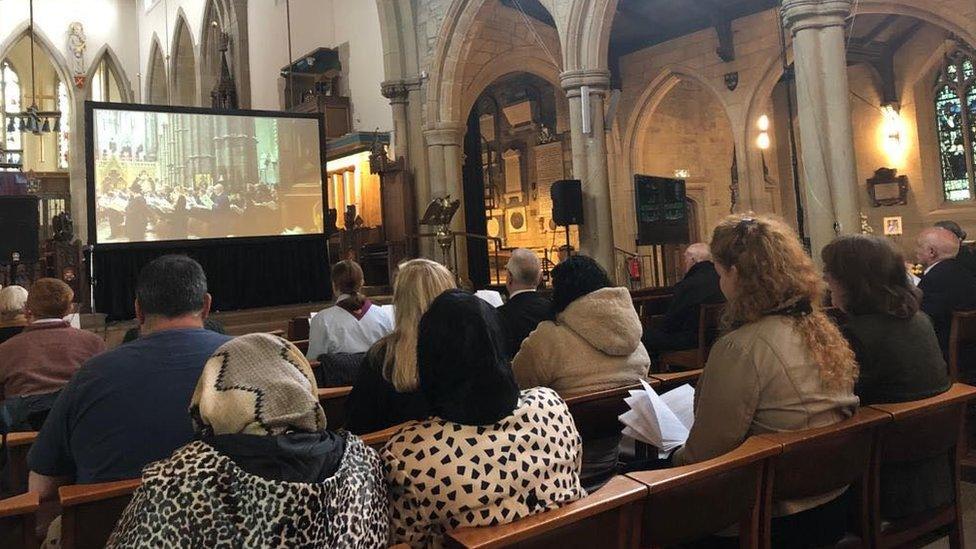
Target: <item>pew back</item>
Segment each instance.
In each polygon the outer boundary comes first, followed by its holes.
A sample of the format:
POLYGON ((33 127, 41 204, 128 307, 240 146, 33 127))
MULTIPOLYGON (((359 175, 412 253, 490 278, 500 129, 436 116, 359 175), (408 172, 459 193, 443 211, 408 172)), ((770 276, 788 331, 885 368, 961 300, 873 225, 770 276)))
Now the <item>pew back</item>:
POLYGON ((133 493, 141 482, 140 478, 99 484, 62 486, 59 490, 62 512, 62 549, 83 549, 104 547, 123 512, 130 501, 133 493))
POLYGON ((9 482, 9 491, 11 495, 21 494, 27 491, 29 470, 27 464, 27 456, 30 449, 37 436, 38 432, 9 432, 5 437, 6 449, 9 460, 7 464, 5 473, 9 482))
POLYGON ((324 409, 328 423, 329 429, 336 430, 344 427, 346 418, 345 404, 352 389, 351 385, 344 387, 340 387, 322 388, 318 389, 319 400, 324 409))
POLYGON ((687 543, 704 538, 734 525, 739 525, 741 538, 745 546, 754 547, 758 537, 761 497, 767 460, 782 450, 780 445, 752 436, 738 448, 723 456, 699 463, 670 469, 629 473, 628 476, 648 487, 648 496, 645 502, 641 524, 641 547, 661 547, 687 543))
POLYGON ((26 493, 9 498, 0 500, 0 538, 3 542, 3 546, 12 549, 35 549, 39 546, 35 534, 35 514, 39 507, 39 496, 35 493, 26 493))
MULTIPOLYGON (((579 432, 584 441, 592 439, 620 436, 622 426, 617 417, 628 411, 629 407, 623 400, 629 397, 630 390, 643 390, 642 385, 636 384, 623 387, 576 395, 567 395, 565 400, 579 432)), ((655 379, 650 382, 653 388, 660 385, 655 379)))
POLYGON ((309 338, 310 328, 309 318, 307 315, 302 317, 295 317, 289 320, 286 331, 287 339, 291 341, 302 340, 306 340, 309 338))
POLYGON ((964 349, 976 345, 976 311, 953 311, 949 337, 949 374, 953 382, 960 381, 960 373, 964 366, 964 349))
POLYGON ((637 482, 622 475, 611 479, 602 488, 582 499, 553 510, 527 517, 511 523, 490 527, 459 529, 448 533, 445 540, 447 547, 478 549, 515 548, 550 548, 554 547, 575 548, 591 547, 628 549, 636 547, 640 532, 640 511, 648 489, 637 482))

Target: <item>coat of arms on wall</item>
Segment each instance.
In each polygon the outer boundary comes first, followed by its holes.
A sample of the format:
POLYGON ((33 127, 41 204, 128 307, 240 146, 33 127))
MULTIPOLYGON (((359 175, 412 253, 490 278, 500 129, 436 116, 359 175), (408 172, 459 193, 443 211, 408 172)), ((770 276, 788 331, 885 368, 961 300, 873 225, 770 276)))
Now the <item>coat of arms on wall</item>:
POLYGON ((908 177, 903 175, 897 176, 897 169, 880 168, 875 172, 874 176, 866 181, 868 193, 874 207, 898 205, 907 205, 908 183, 908 177))
POLYGON ((739 72, 732 72, 724 75, 725 84, 729 91, 734 91, 737 87, 739 83, 739 72))

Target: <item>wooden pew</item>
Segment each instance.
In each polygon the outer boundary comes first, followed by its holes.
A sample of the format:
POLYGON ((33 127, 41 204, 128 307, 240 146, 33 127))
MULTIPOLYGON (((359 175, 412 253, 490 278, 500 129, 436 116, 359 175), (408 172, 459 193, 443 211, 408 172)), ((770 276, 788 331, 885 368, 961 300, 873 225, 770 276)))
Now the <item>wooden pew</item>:
POLYGON ((37 493, 26 493, 9 498, 0 500, 0 540, 5 548, 12 549, 37 549, 39 544, 35 534, 35 515, 39 507, 39 498, 37 493))
POLYGON ((288 340, 292 341, 301 340, 308 340, 310 331, 309 323, 310 319, 307 315, 302 317, 296 317, 289 320, 288 323, 286 332, 288 340))
POLYGON ((324 388, 318 389, 318 395, 320 403, 323 407, 326 415, 328 428, 332 430, 336 430, 345 426, 345 407, 346 401, 352 389, 352 386, 344 387, 324 388))
POLYGON ((640 535, 642 503, 647 493, 647 488, 639 483, 624 476, 616 476, 593 494, 559 508, 527 517, 511 523, 488 527, 458 529, 447 533, 444 544, 449 548, 491 549, 516 546, 522 548, 581 547, 620 548, 635 548, 640 535))
POLYGON ((854 495, 853 501, 857 514, 854 533, 865 543, 869 540, 868 501, 873 452, 879 429, 892 420, 890 415, 871 408, 862 408, 852 417, 835 425, 799 431, 760 435, 761 439, 781 446, 782 451, 770 459, 770 468, 765 486, 760 527, 760 547, 767 549, 771 547, 771 525, 774 502, 814 497, 850 486, 854 495))
POLYGON ((392 436, 396 434, 399 430, 411 422, 407 422, 405 423, 396 425, 383 430, 361 435, 360 438, 364 443, 366 445, 376 450, 380 450, 392 436))
POLYGON ((960 549, 964 546, 960 486, 960 464, 964 449, 966 408, 976 396, 976 388, 962 384, 954 384, 948 392, 926 399, 907 403, 873 405, 872 408, 889 415, 892 421, 881 428, 876 456, 870 507, 872 547, 885 548, 919 544, 923 541, 933 541, 932 534, 938 532, 949 536, 950 547, 960 549), (880 512, 880 467, 885 464, 909 463, 922 459, 940 456, 946 456, 947 464, 951 463, 955 490, 955 501, 941 508, 892 521, 883 521, 880 512))
POLYGON ((104 547, 131 498, 134 491, 141 483, 140 479, 127 480, 95 484, 62 486, 59 491, 62 516, 61 549, 83 549, 104 547))
POLYGON ((692 542, 714 534, 734 525, 739 525, 740 547, 756 547, 758 543, 762 496, 767 460, 781 451, 781 445, 752 436, 736 449, 722 456, 696 464, 660 470, 629 473, 628 476, 647 487, 648 491, 640 527, 640 546, 657 548, 692 542))
POLYGON ((659 392, 665 392, 685 384, 689 384, 695 386, 704 369, 697 369, 679 372, 656 373, 649 376, 658 383, 659 392))
POLYGON ((267 333, 271 335, 284 338, 285 336, 285 331, 281 329, 276 329, 268 332, 267 333))
POLYGON ((301 340, 292 340, 292 343, 304 354, 308 352, 309 343, 309 339, 303 339, 301 340))
POLYGON ((646 295, 632 295, 632 300, 642 324, 645 328, 649 328, 653 327, 655 318, 663 318, 673 298, 673 294, 646 295))
POLYGON ((10 480, 11 494, 21 494, 27 492, 29 471, 27 463, 27 455, 38 434, 37 432, 31 431, 29 432, 12 432, 7 434, 6 439, 8 450, 9 461, 7 465, 7 475, 10 480))
POLYGON ((955 311, 952 316, 949 338, 949 358, 948 363, 950 376, 953 382, 960 382, 960 373, 964 365, 960 362, 963 360, 962 351, 968 346, 976 346, 976 311, 955 311))
POLYGON ((697 349, 663 352, 658 362, 663 366, 664 371, 669 371, 673 368, 677 368, 687 370, 704 368, 711 348, 719 334, 719 321, 724 310, 725 304, 703 304, 700 308, 699 322, 698 345, 697 349))

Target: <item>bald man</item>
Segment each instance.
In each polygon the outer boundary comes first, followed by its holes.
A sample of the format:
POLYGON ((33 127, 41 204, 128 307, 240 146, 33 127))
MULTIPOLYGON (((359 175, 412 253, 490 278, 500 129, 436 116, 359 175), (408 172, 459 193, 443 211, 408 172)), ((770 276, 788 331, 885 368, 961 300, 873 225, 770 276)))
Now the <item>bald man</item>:
POLYGON ((541 262, 536 254, 530 250, 520 248, 513 251, 512 256, 506 267, 506 285, 509 297, 507 302, 498 308, 506 333, 509 358, 513 358, 520 348, 522 343, 541 321, 550 319, 550 300, 536 291, 542 280, 541 262))
POLYGON ((917 240, 916 257, 925 269, 918 286, 923 292, 921 308, 932 320, 944 354, 948 355, 948 343, 952 312, 956 310, 976 309, 976 276, 956 259, 960 245, 959 238, 947 229, 940 227, 931 227, 922 231, 917 240))
POLYGON ((706 243, 697 243, 689 245, 683 256, 685 276, 674 288, 674 297, 665 315, 664 322, 660 328, 646 330, 643 339, 646 349, 654 355, 665 351, 692 349, 698 346, 699 311, 702 304, 720 303, 726 301, 719 285, 719 277, 713 264, 709 247, 706 243))

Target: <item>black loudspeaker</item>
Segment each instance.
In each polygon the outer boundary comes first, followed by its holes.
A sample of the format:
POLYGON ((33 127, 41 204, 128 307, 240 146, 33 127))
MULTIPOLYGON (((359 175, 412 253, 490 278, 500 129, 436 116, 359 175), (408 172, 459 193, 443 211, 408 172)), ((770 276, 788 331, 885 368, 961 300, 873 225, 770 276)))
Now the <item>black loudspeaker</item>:
POLYGON ((0 196, 0 263, 13 261, 13 253, 19 254, 19 262, 36 262, 39 258, 39 197, 18 195, 19 196, 0 196))
POLYGON ((552 205, 552 218, 557 226, 583 225, 583 206, 581 180, 561 180, 553 183, 550 190, 552 205))

